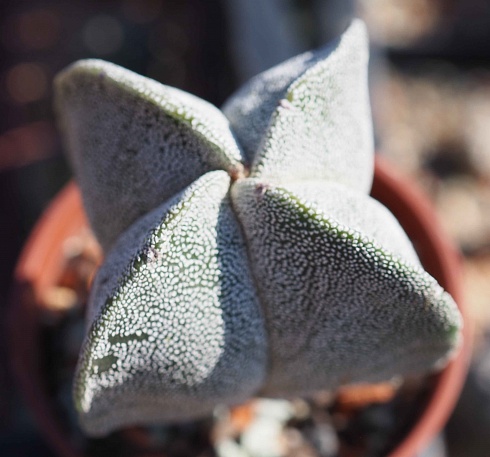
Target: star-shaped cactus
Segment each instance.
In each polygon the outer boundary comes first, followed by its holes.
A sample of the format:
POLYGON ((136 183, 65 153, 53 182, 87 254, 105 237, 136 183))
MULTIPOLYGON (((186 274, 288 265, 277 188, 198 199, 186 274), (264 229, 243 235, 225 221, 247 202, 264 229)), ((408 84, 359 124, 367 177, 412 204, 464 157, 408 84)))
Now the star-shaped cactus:
POLYGON ((105 62, 92 60, 78 62, 59 75, 56 82, 56 104, 68 149, 92 227, 107 255, 97 275, 92 290, 88 315, 89 329, 82 350, 75 381, 75 398, 82 425, 89 434, 102 435, 124 425, 185 420, 210 413, 218 403, 237 404, 255 395, 276 396, 308 395, 318 389, 332 389, 343 383, 386 380, 395 376, 429 371, 445 362, 458 345, 461 317, 451 297, 421 268, 409 240, 391 213, 368 195, 373 175, 373 148, 367 82, 367 40, 363 23, 355 20, 342 37, 324 49, 295 58, 256 77, 227 102, 222 112, 207 102, 105 62))

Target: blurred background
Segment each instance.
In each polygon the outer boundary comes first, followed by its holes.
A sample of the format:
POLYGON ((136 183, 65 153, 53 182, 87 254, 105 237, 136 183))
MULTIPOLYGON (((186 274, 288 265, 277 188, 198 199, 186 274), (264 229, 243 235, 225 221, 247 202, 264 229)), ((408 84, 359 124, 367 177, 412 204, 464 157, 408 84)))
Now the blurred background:
MULTIPOLYGON (((476 318, 475 352, 468 382, 444 437, 429 451, 432 456, 490 456, 490 307, 490 54, 490 2, 483 0, 254 0, 122 0, 32 1, 0 2, 0 319, 4 322, 13 267, 26 235, 53 196, 71 177, 61 151, 52 108, 52 79, 56 73, 76 59, 93 57, 109 60, 167 84, 193 93, 219 106, 244 80, 296 54, 320 46, 343 31, 353 15, 362 17, 368 25, 371 41, 371 91, 377 150, 392 160, 423 187, 432 200, 447 231, 454 237, 464 256, 464 277, 467 300, 476 318)), ((14 387, 7 360, 8 346, 4 330, 0 332, 0 456, 52 456, 14 387)))

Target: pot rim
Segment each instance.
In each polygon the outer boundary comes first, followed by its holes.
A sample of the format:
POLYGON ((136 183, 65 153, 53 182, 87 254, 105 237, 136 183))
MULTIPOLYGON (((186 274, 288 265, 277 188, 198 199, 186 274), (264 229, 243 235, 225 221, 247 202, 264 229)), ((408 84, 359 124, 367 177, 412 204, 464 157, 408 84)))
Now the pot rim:
MULTIPOLYGON (((59 277, 62 267, 58 261, 62 250, 62 240, 75 233, 82 226, 88 226, 78 186, 72 181, 59 192, 36 224, 23 249, 16 266, 9 313, 9 339, 12 368, 20 389, 41 430, 57 454, 68 457, 83 457, 67 439, 45 392, 41 367, 35 350, 38 331, 36 317, 41 301, 42 291, 59 277), (24 323, 21 329, 18 322, 24 323)), ((462 346, 456 356, 437 377, 433 391, 417 422, 388 457, 413 457, 427 446, 445 425, 457 401, 467 373, 471 353, 472 327, 463 298, 461 275, 461 259, 451 240, 441 227, 435 215, 435 211, 421 190, 392 166, 385 158, 375 156, 375 176, 371 195, 390 209, 410 236, 410 231, 421 231, 418 243, 423 244, 423 253, 416 249, 424 266, 454 298, 463 316, 464 322, 462 346)))
POLYGON ((416 231, 424 238, 418 241, 424 246, 415 246, 424 268, 437 279, 441 286, 453 296, 463 317, 464 322, 462 344, 459 351, 442 372, 437 375, 436 385, 416 424, 388 457, 413 457, 424 449, 437 434, 442 430, 455 406, 464 383, 469 365, 472 347, 473 327, 467 306, 464 300, 462 277, 462 259, 452 240, 442 227, 436 215, 435 210, 423 192, 406 177, 395 169, 387 159, 376 155, 375 168, 375 178, 371 195, 390 209, 410 236, 410 230, 416 231), (396 210, 392 207, 396 197, 398 206, 396 210))

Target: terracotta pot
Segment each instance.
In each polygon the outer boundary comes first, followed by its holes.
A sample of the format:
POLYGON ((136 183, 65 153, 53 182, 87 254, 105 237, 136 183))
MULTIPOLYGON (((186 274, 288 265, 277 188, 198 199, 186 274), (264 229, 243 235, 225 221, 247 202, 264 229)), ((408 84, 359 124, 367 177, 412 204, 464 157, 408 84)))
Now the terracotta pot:
MULTIPOLYGON (((46 381, 43 375, 42 356, 38 346, 39 328, 38 318, 46 291, 57 284, 63 268, 63 242, 69 237, 76 234, 87 225, 77 186, 71 182, 54 200, 32 232, 17 264, 10 316, 12 365, 20 388, 41 430, 58 456, 67 457, 80 457, 81 453, 68 438, 46 391, 46 381)), ((432 208, 422 193, 383 160, 377 158, 372 195, 394 213, 410 237, 424 266, 454 298, 460 307, 465 321, 463 348, 458 355, 436 379, 434 389, 416 424, 389 457, 415 457, 443 427, 453 408, 461 390, 467 370, 470 351, 471 331, 462 297, 461 273, 458 253, 437 222, 432 208)))
POLYGON ((464 300, 462 286, 462 271, 460 255, 451 240, 442 228, 429 201, 421 191, 385 161, 378 156, 376 160, 375 177, 371 195, 390 209, 402 226, 411 240, 424 267, 457 302, 465 323, 463 330, 463 345, 457 356, 438 376, 434 390, 419 419, 407 436, 390 455, 390 457, 415 457, 439 432, 444 426, 453 410, 462 388, 468 369, 471 352, 472 336, 472 326, 464 300))

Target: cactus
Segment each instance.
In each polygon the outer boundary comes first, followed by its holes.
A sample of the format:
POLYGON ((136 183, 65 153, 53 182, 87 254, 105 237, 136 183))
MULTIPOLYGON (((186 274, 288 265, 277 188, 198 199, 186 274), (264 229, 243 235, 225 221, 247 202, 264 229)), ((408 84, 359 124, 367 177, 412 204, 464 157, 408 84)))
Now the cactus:
POLYGON ((62 72, 56 79, 56 106, 70 159, 80 186, 90 223, 107 256, 92 286, 87 320, 89 325, 75 377, 74 395, 82 426, 88 434, 99 436, 126 425, 187 420, 209 414, 218 403, 237 404, 255 395, 274 397, 308 395, 319 389, 334 389, 344 383, 372 382, 439 369, 458 348, 462 319, 452 298, 421 267, 409 240, 392 214, 368 195, 373 175, 373 144, 367 81, 368 46, 364 25, 356 20, 339 39, 322 49, 301 55, 254 78, 225 104, 223 111, 191 95, 100 60, 81 60, 62 72))

